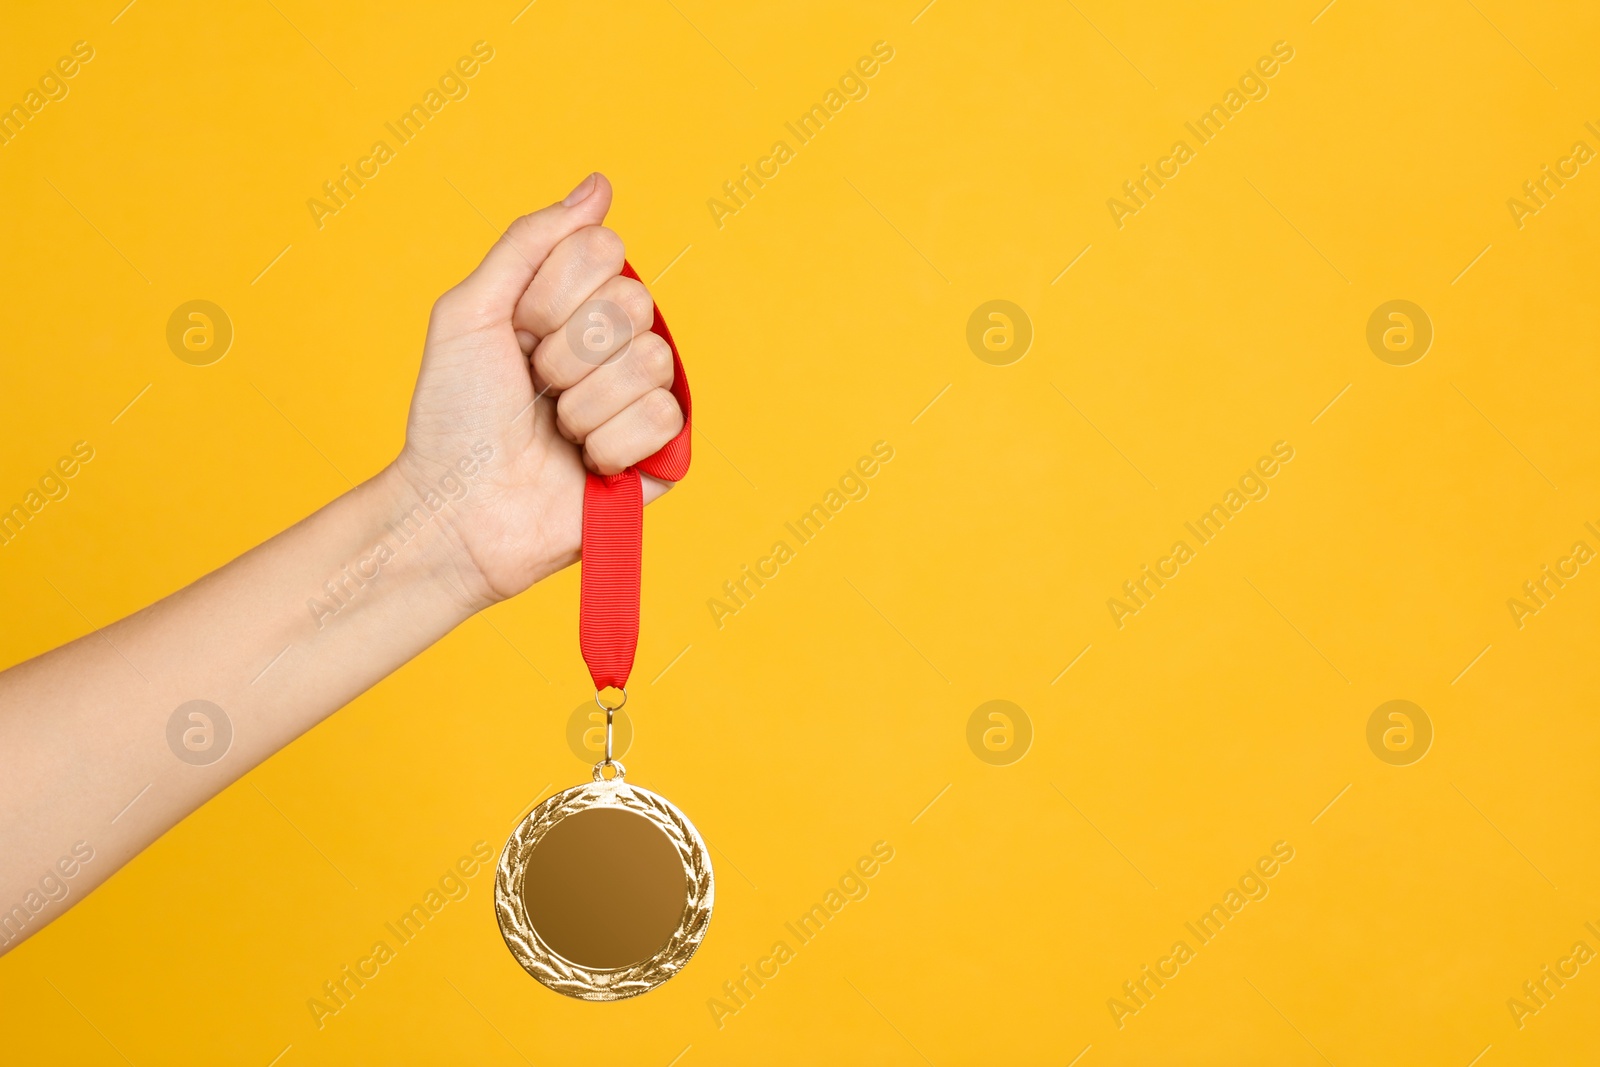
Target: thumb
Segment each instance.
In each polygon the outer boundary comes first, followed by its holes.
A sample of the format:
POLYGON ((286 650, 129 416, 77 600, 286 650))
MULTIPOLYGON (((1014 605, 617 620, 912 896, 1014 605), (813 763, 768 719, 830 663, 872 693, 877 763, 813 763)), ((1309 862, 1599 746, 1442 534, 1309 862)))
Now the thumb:
POLYGON ((612 202, 612 187, 604 175, 595 171, 582 180, 564 200, 515 220, 468 277, 455 290, 487 320, 492 322, 509 321, 518 300, 531 282, 537 270, 558 243, 580 229, 602 222, 612 202))

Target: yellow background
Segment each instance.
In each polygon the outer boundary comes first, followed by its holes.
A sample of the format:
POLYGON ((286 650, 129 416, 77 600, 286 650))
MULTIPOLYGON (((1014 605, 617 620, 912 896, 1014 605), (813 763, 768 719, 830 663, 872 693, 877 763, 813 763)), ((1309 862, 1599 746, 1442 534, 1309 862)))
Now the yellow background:
POLYGON ((97 457, 0 557, 3 660, 15 663, 160 598, 317 508, 396 453, 430 302, 473 264, 499 228, 600 168, 616 183, 616 229, 673 324, 695 387, 696 467, 651 515, 630 769, 689 813, 716 850, 718 903, 707 940, 685 972, 645 998, 605 1006, 562 999, 521 973, 501 941, 485 873, 320 1031, 306 1003, 480 839, 495 849, 537 795, 587 778, 565 741, 566 718, 588 692, 575 638, 577 573, 565 573, 472 621, 213 801, 0 965, 5 1062, 109 1063, 895 1063, 1538 1064, 1592 1057, 1600 1018, 1600 967, 1590 964, 1520 1030, 1505 1003, 1600 923, 1595 639, 1600 577, 1589 567, 1519 631, 1505 602, 1600 522, 1593 303, 1600 182, 1589 166, 1519 230, 1505 203, 1600 120, 1599 11, 1579 3, 1266 4, 810 4, 467 2, 401 14, 382 4, 105 2, 11 9, 0 42, 0 103, 18 99, 79 38, 97 55, 0 155, 5 320, 0 499, 7 507, 80 438, 97 457), (1105 604, 1279 439, 1296 455, 1231 525, 1120 631, 1105 604), (1296 54, 1216 140, 1119 231, 1105 203, 1280 39, 1296 54), (481 39, 496 58, 321 231, 304 203, 481 39), (705 204, 880 39, 896 51, 855 101, 720 230, 705 204), (881 439, 896 457, 748 606, 718 629, 706 604, 881 439), (1296 858, 1121 1030, 1106 1005, 1280 839, 1296 858), (706 1005, 880 839, 896 858, 720 1030, 706 1005), (1019 303, 1036 329, 1031 352, 1005 368, 979 362, 964 340, 968 315, 991 298, 1019 303), (166 349, 167 316, 191 298, 225 307, 237 337, 220 363, 194 368, 166 349), (1394 368, 1366 347, 1367 316, 1396 297, 1426 308, 1437 337, 1420 363, 1394 368), (1420 763, 1390 767, 1366 746, 1367 717, 1391 698, 1421 705, 1437 735, 1420 763), (1021 762, 991 767, 967 748, 967 717, 991 698, 1022 706, 1036 734, 1021 762))

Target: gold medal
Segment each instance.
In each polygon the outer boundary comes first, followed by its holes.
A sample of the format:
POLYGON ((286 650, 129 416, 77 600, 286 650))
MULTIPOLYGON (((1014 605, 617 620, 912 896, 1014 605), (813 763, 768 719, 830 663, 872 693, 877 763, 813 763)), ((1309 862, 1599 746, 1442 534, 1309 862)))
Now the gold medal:
POLYGON ((692 823, 676 806, 656 793, 625 782, 625 768, 610 757, 613 708, 607 709, 606 756, 593 770, 593 780, 558 792, 535 807, 518 825, 505 845, 496 872, 495 903, 500 929, 512 954, 528 973, 555 992, 590 1001, 620 1000, 647 992, 676 974, 696 951, 709 925, 714 898, 714 877, 708 849, 692 823))

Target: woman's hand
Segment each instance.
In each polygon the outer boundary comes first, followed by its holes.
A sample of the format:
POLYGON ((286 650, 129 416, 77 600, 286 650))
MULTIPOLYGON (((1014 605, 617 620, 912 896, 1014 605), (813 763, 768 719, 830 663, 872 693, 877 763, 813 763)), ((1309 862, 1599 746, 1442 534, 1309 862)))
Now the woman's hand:
MULTIPOLYGON (((473 608, 513 596, 579 557, 585 470, 614 474, 655 453, 681 430, 684 417, 670 391, 674 366, 668 345, 650 331, 654 305, 643 283, 621 276, 625 249, 617 234, 601 225, 613 195, 604 175, 591 174, 562 202, 516 220, 470 276, 435 302, 403 451, 387 473, 404 500, 419 500, 442 484, 471 487, 437 512, 456 557, 456 571, 473 608)), ((646 503, 670 487, 645 476, 646 503)))

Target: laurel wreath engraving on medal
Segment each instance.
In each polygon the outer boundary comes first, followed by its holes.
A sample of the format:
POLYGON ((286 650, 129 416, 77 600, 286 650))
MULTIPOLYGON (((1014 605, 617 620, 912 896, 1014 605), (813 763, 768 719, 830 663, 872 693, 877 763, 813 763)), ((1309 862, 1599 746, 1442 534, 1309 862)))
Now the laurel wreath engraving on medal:
POLYGON ((647 992, 679 972, 696 950, 708 929, 714 898, 714 878, 706 843, 685 816, 666 799, 616 778, 579 785, 551 796, 526 816, 507 840, 497 868, 495 890, 496 917, 509 950, 525 970, 544 985, 567 996, 592 1001, 620 1000, 647 992), (686 902, 676 930, 654 957, 619 969, 590 969, 560 956, 540 937, 528 917, 523 889, 528 859, 541 838, 562 819, 594 808, 619 808, 646 818, 668 838, 684 866, 686 902))

